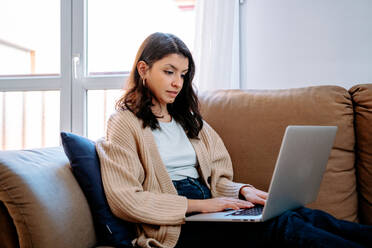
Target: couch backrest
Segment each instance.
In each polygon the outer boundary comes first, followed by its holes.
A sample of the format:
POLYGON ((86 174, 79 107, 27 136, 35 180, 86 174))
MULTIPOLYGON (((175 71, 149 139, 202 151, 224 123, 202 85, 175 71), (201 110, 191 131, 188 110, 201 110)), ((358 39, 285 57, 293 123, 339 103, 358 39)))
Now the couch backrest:
POLYGON ((95 245, 95 235, 90 211, 86 200, 72 173, 67 159, 61 147, 17 151, 0 151, 0 200, 5 206, 13 220, 18 235, 20 247, 44 247, 63 248, 67 247, 86 248, 91 247, 95 245))
POLYGON ((277 90, 223 90, 205 93, 200 95, 201 109, 203 117, 219 134, 223 140, 231 156, 234 168, 234 179, 239 182, 249 183, 261 189, 268 190, 269 185, 285 129, 289 125, 338 125, 338 133, 327 165, 327 169, 323 179, 317 201, 308 206, 324 210, 339 218, 352 221, 357 221, 357 204, 356 181, 354 163, 355 158, 354 149, 355 142, 353 122, 353 111, 351 98, 348 92, 343 88, 335 86, 320 86, 297 89, 277 90))

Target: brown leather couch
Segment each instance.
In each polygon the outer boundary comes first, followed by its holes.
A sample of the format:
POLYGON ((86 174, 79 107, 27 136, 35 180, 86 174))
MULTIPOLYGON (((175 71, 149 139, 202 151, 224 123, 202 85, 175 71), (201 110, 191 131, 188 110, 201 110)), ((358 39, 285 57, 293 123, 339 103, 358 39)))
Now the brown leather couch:
MULTIPOLYGON (((372 84, 355 85, 349 90, 335 86, 323 86, 281 90, 222 90, 200 94, 202 115, 221 136, 233 160, 235 181, 250 183, 261 189, 267 190, 286 125, 335 125, 339 128, 322 183, 317 201, 308 207, 325 210, 338 218, 372 225, 372 84)), ((0 247, 64 247, 75 248, 95 247, 95 236, 90 211, 83 194, 72 174, 66 158, 61 147, 21 151, 0 151, 0 247)))

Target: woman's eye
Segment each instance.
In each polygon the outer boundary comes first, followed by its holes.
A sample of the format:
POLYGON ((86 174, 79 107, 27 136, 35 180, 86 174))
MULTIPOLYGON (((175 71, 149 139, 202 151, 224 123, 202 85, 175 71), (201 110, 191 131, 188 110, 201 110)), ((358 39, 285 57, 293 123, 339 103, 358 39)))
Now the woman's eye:
POLYGON ((182 78, 186 78, 184 77, 187 75, 183 74, 181 76, 182 78))
POLYGON ((171 71, 164 71, 165 73, 169 75, 173 74, 173 72, 171 71))

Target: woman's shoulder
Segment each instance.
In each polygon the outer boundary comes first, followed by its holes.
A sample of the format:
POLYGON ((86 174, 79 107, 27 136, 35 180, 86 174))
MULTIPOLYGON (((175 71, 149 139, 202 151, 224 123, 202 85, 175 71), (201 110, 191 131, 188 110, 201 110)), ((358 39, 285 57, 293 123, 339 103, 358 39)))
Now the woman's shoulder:
POLYGON ((111 130, 110 129, 123 131, 124 130, 130 130, 134 128, 138 128, 142 127, 140 119, 133 113, 130 110, 126 109, 118 109, 113 112, 110 116, 108 120, 107 127, 107 131, 111 130))
POLYGON ((207 121, 203 120, 203 125, 202 129, 201 129, 199 134, 199 138, 204 139, 208 139, 210 141, 214 139, 219 138, 219 136, 218 134, 213 128, 207 121))
POLYGON ((202 127, 201 131, 206 132, 215 132, 215 131, 211 125, 205 120, 203 118, 203 129, 202 127))
POLYGON ((117 122, 138 122, 139 120, 135 114, 128 109, 119 109, 117 110, 116 110, 111 114, 109 118, 109 123, 110 121, 117 122))

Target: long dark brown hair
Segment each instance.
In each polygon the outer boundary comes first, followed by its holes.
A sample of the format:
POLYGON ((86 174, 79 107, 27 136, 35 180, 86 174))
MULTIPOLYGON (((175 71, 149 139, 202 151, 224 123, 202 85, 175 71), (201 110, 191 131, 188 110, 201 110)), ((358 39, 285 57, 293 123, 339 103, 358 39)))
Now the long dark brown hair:
POLYGON ((116 110, 124 109, 128 109, 143 121, 143 128, 149 126, 152 130, 160 128, 159 123, 151 108, 153 106, 153 99, 157 100, 148 87, 144 85, 137 69, 137 65, 139 61, 143 61, 148 65, 150 69, 155 62, 171 54, 178 54, 183 56, 188 59, 188 70, 185 76, 182 89, 173 103, 167 105, 168 112, 174 120, 180 123, 189 138, 198 138, 198 135, 203 126, 203 122, 199 110, 199 104, 197 96, 193 88, 192 82, 195 72, 195 65, 191 53, 183 41, 174 35, 170 34, 156 32, 147 37, 141 45, 138 51, 126 85, 126 93, 116 102, 116 110))

